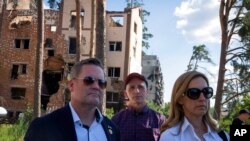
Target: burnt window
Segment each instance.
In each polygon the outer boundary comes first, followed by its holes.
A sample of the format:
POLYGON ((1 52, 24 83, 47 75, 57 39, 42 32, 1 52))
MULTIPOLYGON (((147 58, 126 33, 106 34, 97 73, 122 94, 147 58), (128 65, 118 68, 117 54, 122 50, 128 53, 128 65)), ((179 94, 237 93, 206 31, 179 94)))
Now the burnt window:
POLYGON ((108 102, 106 103, 118 103, 119 101, 119 93, 115 92, 113 92, 107 91, 106 95, 107 95, 106 101, 108 102))
POLYGON ((54 50, 48 50, 48 56, 54 56, 54 50))
POLYGON ((21 74, 27 74, 27 64, 13 64, 11 74, 11 79, 18 79, 18 75, 21 74))
POLYGON ((108 67, 108 77, 120 77, 120 68, 118 67, 108 67))
POLYGON ((109 22, 109 26, 114 27, 123 27, 124 17, 121 15, 113 15, 115 16, 111 16, 109 22))
POLYGON ((29 45, 30 41, 29 39, 15 39, 15 48, 18 48, 29 49, 29 45))
POLYGON ((76 54, 76 38, 69 38, 69 54, 76 54))
POLYGON ((134 32, 137 33, 137 25, 138 24, 134 23, 134 32))
POLYGON ((13 65, 12 68, 11 79, 17 79, 18 77, 18 71, 19 65, 13 65))
POLYGON ((134 45, 133 50, 133 56, 136 57, 136 47, 134 45))
POLYGON ((45 42, 45 46, 44 44, 45 48, 51 48, 53 43, 52 39, 50 38, 46 38, 45 42))
POLYGON ((76 28, 76 16, 75 15, 71 15, 70 26, 72 28, 76 28))
POLYGON ((29 44, 30 40, 29 39, 25 39, 23 40, 24 44, 24 49, 28 49, 29 48, 29 44))
POLYGON ((21 64, 21 74, 26 74, 27 72, 27 65, 25 64, 21 64))
POLYGON ((109 50, 112 51, 121 51, 122 49, 122 42, 109 42, 109 50))
POLYGON ((20 48, 21 46, 21 40, 19 39, 15 39, 15 48, 20 48))
MULTIPOLYGON (((70 28, 74 28, 75 30, 76 26, 76 11, 71 11, 71 16, 69 28, 70 26, 70 28)), ((83 9, 82 9, 80 14, 81 18, 81 23, 83 28, 84 18, 84 14, 85 14, 83 9)))
POLYGON ((21 99, 25 98, 25 96, 26 88, 24 88, 12 87, 11 90, 11 98, 14 99, 21 99))

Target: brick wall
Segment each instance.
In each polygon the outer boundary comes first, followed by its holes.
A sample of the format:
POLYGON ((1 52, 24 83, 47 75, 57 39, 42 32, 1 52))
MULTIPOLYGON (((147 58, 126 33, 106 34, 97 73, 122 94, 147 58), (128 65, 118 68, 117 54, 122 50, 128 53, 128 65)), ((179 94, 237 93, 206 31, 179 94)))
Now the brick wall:
MULTIPOLYGON (((35 64, 37 41, 37 25, 36 14, 29 10, 9 11, 5 10, 2 14, 2 27, 0 27, 2 33, 0 45, 0 78, 0 97, 4 99, 5 102, 0 102, 0 106, 3 106, 10 110, 18 110, 23 111, 26 107, 28 103, 33 104, 34 88, 35 64), (11 79, 11 74, 13 62, 15 65, 16 63, 27 64, 26 74, 18 75, 18 79, 11 79), (22 25, 18 25, 18 28, 12 29, 9 28, 9 25, 13 19, 18 16, 32 16, 32 21, 26 23, 22 23, 22 25), (26 88, 26 90, 24 99, 15 100, 11 98, 11 87, 17 87, 26 88), (30 39, 29 45, 28 49, 19 48, 15 48, 15 39, 30 39)), ((45 37, 44 39, 48 38, 52 39, 53 43, 53 47, 55 55, 61 55, 64 61, 67 62, 67 58, 70 58, 67 53, 67 44, 64 40, 63 35, 59 34, 61 32, 51 32, 51 26, 57 26, 57 29, 60 29, 59 20, 59 12, 51 10, 46 10, 44 16, 45 14, 45 37)), ((48 59, 48 50, 46 47, 44 50, 44 60, 48 59)), ((57 105, 62 106, 62 104, 60 103, 57 105)))

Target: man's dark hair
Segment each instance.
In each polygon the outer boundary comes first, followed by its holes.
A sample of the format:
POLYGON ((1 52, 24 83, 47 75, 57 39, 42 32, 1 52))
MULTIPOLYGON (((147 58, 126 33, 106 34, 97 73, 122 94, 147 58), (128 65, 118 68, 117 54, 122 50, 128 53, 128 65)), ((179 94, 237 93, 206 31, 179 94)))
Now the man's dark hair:
POLYGON ((250 116, 250 114, 249 110, 245 109, 243 109, 239 111, 239 114, 249 114, 250 116))
POLYGON ((79 76, 79 74, 81 70, 82 66, 87 65, 94 65, 98 66, 103 69, 103 66, 101 62, 96 58, 87 58, 89 59, 85 59, 75 63, 71 70, 71 78, 75 78, 75 77, 79 76))

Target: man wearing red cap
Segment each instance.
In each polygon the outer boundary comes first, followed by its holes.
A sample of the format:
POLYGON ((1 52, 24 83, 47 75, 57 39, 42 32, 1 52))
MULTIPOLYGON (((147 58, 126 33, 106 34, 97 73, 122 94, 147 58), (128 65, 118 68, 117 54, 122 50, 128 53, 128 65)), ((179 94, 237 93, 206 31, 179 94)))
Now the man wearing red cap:
POLYGON ((121 141, 157 141, 159 137, 160 133, 159 129, 162 124, 165 120, 165 116, 153 110, 148 107, 146 101, 148 94, 148 84, 144 76, 138 73, 130 73, 125 80, 125 88, 124 95, 128 98, 127 105, 128 108, 122 110, 113 117, 111 120, 117 124, 120 130, 121 136, 121 141))

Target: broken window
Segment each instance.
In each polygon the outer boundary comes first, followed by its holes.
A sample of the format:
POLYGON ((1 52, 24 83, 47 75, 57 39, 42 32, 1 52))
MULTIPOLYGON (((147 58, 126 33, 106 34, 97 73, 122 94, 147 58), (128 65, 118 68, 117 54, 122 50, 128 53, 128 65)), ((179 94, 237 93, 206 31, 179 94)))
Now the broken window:
POLYGON ((136 47, 134 45, 133 50, 133 56, 136 57, 136 47))
POLYGON ((24 99, 25 97, 26 88, 14 87, 12 87, 11 90, 11 98, 14 99, 24 99))
POLYGON ((26 73, 27 69, 27 65, 25 64, 21 64, 21 74, 26 74, 27 72, 26 73))
POLYGON ((52 46, 53 42, 51 38, 46 38, 45 42, 45 46, 44 44, 45 48, 52 48, 52 46))
POLYGON ((28 49, 29 47, 29 39, 25 39, 23 40, 24 44, 23 47, 24 49, 28 49))
MULTIPOLYGON (((71 15, 70 24, 70 28, 72 28, 76 29, 76 11, 71 11, 71 15)), ((84 10, 81 10, 80 17, 81 15, 81 22, 83 28, 84 18, 84 13, 85 15, 84 10)))
POLYGON ((41 103, 42 109, 46 110, 47 106, 47 105, 49 101, 50 96, 51 96, 56 93, 57 93, 60 87, 59 83, 62 79, 62 71, 52 71, 44 70, 42 76, 43 74, 42 84, 42 88, 41 103))
POLYGON ((69 54, 76 54, 76 38, 69 38, 69 54))
POLYGON ((106 101, 108 102, 106 103, 118 103, 119 101, 119 93, 115 92, 113 92, 107 91, 106 95, 107 95, 106 101))
POLYGON ((111 16, 110 19, 109 25, 112 27, 123 27, 123 23, 124 17, 119 15, 117 16, 111 16))
POLYGON ((21 74, 27 74, 27 64, 13 64, 12 69, 11 75, 11 79, 18 79, 18 75, 21 74))
POLYGON ((21 40, 19 39, 15 39, 15 48, 20 48, 21 46, 21 40))
POLYGON ((122 49, 122 42, 109 42, 109 50, 112 51, 121 51, 122 49))
POLYGON ((71 28, 76 28, 76 16, 72 15, 71 14, 70 27, 71 28))
POLYGON ((137 33, 137 25, 138 24, 134 23, 134 32, 137 33))
POLYGON ((30 40, 28 39, 15 39, 15 48, 18 48, 29 49, 29 44, 30 40))
POLYGON ((108 67, 108 77, 120 77, 120 68, 118 67, 108 67))
POLYGON ((48 50, 48 56, 54 56, 54 51, 55 50, 52 49, 48 50))
POLYGON ((17 79, 18 77, 18 67, 20 66, 16 65, 13 65, 12 69, 11 78, 12 79, 17 79))

